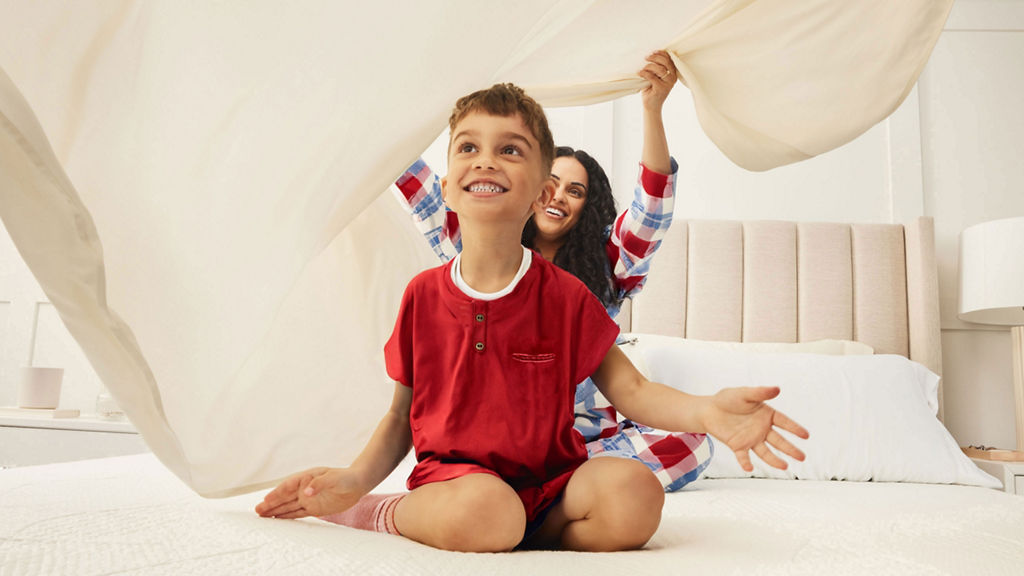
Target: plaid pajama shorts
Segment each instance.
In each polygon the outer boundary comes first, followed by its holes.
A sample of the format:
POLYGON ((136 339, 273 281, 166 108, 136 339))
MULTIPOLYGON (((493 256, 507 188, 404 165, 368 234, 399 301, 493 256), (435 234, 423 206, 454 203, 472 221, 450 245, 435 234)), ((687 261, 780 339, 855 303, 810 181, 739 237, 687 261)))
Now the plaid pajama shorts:
POLYGON ((664 432, 626 420, 618 421, 616 411, 600 394, 592 380, 588 379, 577 386, 575 410, 576 414, 575 427, 585 439, 589 457, 617 457, 634 459, 643 463, 659 478, 666 492, 676 491, 699 477, 709 463, 713 452, 713 443, 705 434, 664 432))

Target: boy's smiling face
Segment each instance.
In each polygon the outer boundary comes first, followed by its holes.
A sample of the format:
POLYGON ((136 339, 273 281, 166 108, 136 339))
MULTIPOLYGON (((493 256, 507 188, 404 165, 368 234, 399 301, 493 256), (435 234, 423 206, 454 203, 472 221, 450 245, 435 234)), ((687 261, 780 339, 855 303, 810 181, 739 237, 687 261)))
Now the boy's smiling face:
POLYGON ((485 221, 505 221, 523 226, 536 207, 544 206, 553 192, 554 183, 544 169, 541 151, 537 140, 518 114, 511 116, 496 116, 481 112, 471 112, 460 121, 453 132, 449 149, 449 173, 442 181, 442 193, 447 205, 462 218, 470 218, 485 221))

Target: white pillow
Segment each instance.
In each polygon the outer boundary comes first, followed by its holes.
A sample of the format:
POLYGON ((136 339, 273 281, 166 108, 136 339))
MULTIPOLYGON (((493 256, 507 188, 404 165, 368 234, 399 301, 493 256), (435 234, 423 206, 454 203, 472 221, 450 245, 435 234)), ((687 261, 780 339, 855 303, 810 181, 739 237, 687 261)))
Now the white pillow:
POLYGON ((855 341, 828 339, 807 342, 789 343, 761 342, 741 342, 709 341, 643 333, 623 333, 618 341, 626 341, 620 347, 642 374, 650 380, 650 372, 642 352, 645 348, 670 346, 702 349, 713 348, 739 351, 773 353, 806 353, 836 355, 870 355, 875 352, 871 346, 855 341))
POLYGON ((690 346, 667 342, 642 347, 641 354, 649 369, 651 379, 693 394, 710 395, 727 386, 780 386, 781 394, 770 403, 809 430, 811 439, 803 440, 787 435, 808 456, 803 463, 788 459, 788 470, 774 469, 753 456, 754 472, 743 472, 731 451, 720 441, 705 475, 712 478, 755 477, 822 480, 893 481, 964 484, 998 488, 999 481, 980 470, 961 452, 954 439, 936 418, 938 377, 920 364, 896 355, 867 355, 773 354, 741 351, 724 347, 690 346))

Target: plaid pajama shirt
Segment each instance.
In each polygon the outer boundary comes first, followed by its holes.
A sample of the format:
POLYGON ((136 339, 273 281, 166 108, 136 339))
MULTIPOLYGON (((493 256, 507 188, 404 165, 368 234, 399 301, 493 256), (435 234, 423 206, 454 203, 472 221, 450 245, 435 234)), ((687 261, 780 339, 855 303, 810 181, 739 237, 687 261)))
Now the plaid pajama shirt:
MULTIPOLYGON (((708 464, 713 450, 710 439, 703 434, 662 432, 624 419, 620 421, 615 410, 599 392, 590 378, 577 386, 575 409, 575 428, 586 440, 589 457, 612 456, 629 458, 644 462, 660 480, 666 491, 673 491, 696 479, 708 464)), ((619 301, 641 291, 650 267, 650 261, 665 235, 672 220, 677 163, 671 159, 672 174, 664 175, 651 171, 641 164, 633 200, 628 210, 620 214, 606 232, 608 238, 605 248, 608 258, 608 267, 619 301)), ((401 199, 412 214, 414 222, 440 260, 447 263, 461 250, 461 236, 456 214, 447 209, 442 200, 440 178, 419 158, 395 183, 401 199)), ((606 308, 613 319, 620 311, 617 303, 606 308)))

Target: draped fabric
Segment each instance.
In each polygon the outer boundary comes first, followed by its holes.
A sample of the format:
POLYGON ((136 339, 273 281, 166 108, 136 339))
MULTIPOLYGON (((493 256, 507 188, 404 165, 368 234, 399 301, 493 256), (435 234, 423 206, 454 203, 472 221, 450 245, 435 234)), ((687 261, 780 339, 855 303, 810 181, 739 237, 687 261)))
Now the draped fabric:
POLYGON ((692 93, 703 129, 731 160, 750 170, 764 170, 820 154, 852 139, 892 112, 911 89, 944 24, 952 0, 701 0, 646 2, 525 0, 500 6, 467 0, 391 3, 292 2, 1 1, 0 6, 0 217, 27 264, 100 377, 161 461, 200 495, 223 496, 259 488, 308 465, 343 465, 354 458, 388 405, 392 390, 383 370, 382 353, 406 281, 434 259, 385 190, 441 131, 455 98, 498 81, 515 81, 549 107, 611 100, 644 87, 635 73, 648 52, 667 47, 692 93))

